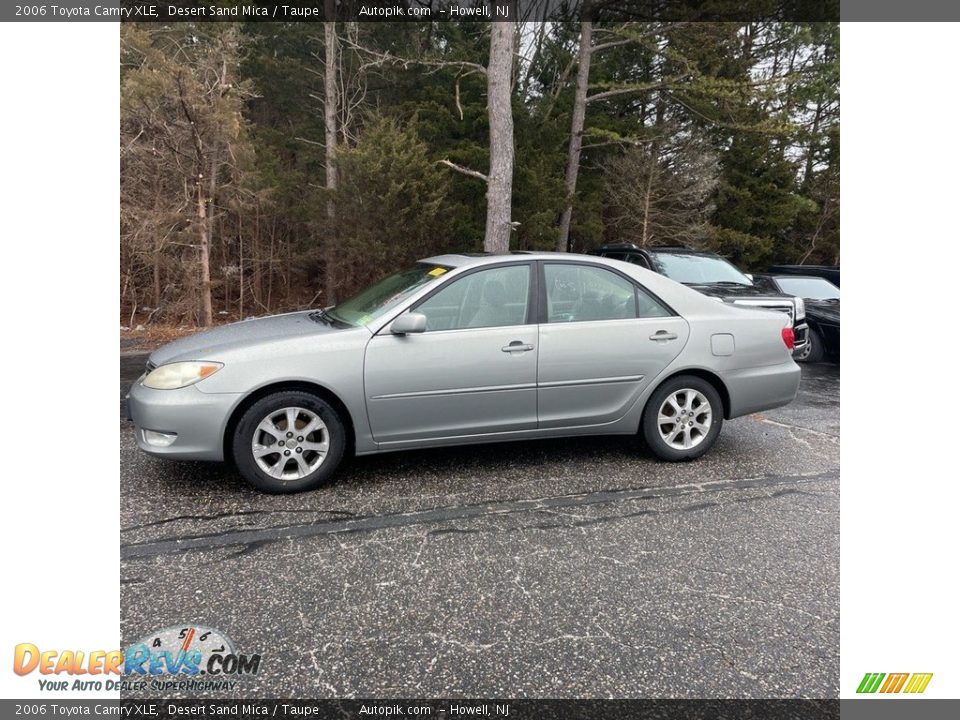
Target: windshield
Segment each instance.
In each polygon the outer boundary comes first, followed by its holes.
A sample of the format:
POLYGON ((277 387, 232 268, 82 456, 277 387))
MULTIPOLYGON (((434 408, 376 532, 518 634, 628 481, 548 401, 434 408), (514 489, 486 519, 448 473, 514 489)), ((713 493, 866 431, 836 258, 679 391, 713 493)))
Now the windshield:
POLYGON ((789 294, 812 300, 840 300, 840 289, 825 279, 812 277, 777 277, 777 282, 783 291, 789 294))
POLYGON ((751 286, 752 282, 734 266, 718 256, 669 252, 649 252, 657 271, 675 281, 688 284, 705 284, 728 283, 751 286))
POLYGON ((349 299, 328 310, 328 315, 335 320, 354 326, 364 325, 384 314, 399 304, 423 286, 439 278, 451 269, 450 267, 421 263, 389 276, 372 285, 349 299))

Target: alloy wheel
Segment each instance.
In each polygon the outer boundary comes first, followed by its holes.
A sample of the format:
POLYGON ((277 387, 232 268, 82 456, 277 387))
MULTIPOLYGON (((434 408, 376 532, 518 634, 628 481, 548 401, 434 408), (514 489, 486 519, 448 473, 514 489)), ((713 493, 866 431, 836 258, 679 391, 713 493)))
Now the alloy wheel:
POLYGON ((259 468, 271 477, 284 480, 299 480, 309 475, 322 465, 328 453, 330 439, 326 424, 314 411, 299 407, 288 407, 271 412, 257 426, 253 434, 252 453, 259 468))
POLYGON ((710 403, 704 394, 694 389, 684 388, 674 392, 665 399, 658 412, 657 426, 662 439, 669 447, 680 450, 687 450, 700 444, 708 435, 712 422, 712 409, 710 403))

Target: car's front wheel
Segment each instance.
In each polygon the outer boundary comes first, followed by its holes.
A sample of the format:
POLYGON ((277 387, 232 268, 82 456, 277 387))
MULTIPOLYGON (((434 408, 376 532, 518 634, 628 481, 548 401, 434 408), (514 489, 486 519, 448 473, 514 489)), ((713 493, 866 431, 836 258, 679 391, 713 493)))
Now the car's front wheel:
POLYGON ((824 358, 824 349, 823 342, 817 331, 811 328, 808 332, 808 341, 805 347, 801 351, 796 358, 797 362, 816 363, 822 362, 824 358))
POLYGON ((657 457, 670 461, 680 461, 698 458, 710 449, 719 435, 723 420, 723 408, 721 399, 714 386, 700 377, 685 375, 668 380, 653 393, 647 403, 642 420, 642 431, 647 445, 657 457))
POLYGON ((260 399, 245 411, 235 429, 232 445, 232 453, 236 466, 243 477, 256 488, 269 493, 292 493, 316 488, 331 478, 343 456, 345 447, 345 428, 335 409, 321 398, 305 391, 291 390, 278 392, 260 399))

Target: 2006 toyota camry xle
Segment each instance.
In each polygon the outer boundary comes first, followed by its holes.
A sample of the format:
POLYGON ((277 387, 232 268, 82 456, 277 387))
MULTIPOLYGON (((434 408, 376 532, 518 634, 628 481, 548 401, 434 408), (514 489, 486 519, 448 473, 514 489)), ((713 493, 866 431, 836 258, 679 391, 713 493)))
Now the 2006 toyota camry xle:
POLYGON ((429 258, 384 279, 335 307, 247 320, 177 340, 155 351, 127 397, 139 447, 159 457, 234 462, 245 479, 265 492, 310 490, 331 478, 346 452, 358 455, 435 446, 565 436, 612 434, 641 435, 654 455, 671 461, 698 458, 714 444, 724 420, 790 403, 796 395, 801 371, 791 358, 792 331, 787 317, 774 311, 736 308, 632 264, 590 256, 534 253, 506 255, 446 255, 429 258))

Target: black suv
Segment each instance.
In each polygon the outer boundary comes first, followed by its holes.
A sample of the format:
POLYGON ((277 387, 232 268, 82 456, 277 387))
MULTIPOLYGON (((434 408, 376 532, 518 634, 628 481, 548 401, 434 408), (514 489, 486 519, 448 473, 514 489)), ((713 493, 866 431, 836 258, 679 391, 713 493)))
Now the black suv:
POLYGON ((633 263, 684 284, 704 294, 732 304, 770 309, 783 312, 789 316, 794 329, 794 355, 801 355, 806 345, 808 328, 805 318, 805 307, 802 299, 781 292, 759 289, 750 278, 721 256, 714 253, 696 250, 681 246, 655 246, 643 248, 631 243, 614 243, 589 251, 590 254, 633 263))

